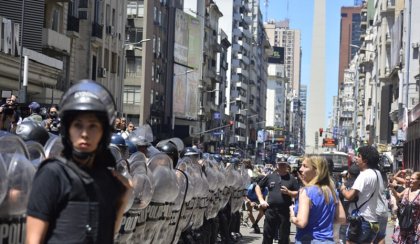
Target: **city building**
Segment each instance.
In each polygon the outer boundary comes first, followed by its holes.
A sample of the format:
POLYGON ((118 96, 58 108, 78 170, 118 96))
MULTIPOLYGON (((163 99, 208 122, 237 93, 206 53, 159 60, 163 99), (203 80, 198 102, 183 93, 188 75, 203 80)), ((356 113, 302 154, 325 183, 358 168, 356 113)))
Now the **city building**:
POLYGON ((340 35, 339 57, 338 80, 338 86, 340 91, 344 81, 344 73, 354 56, 358 50, 357 47, 361 45, 362 41, 360 38, 362 32, 361 27, 361 11, 362 7, 360 5, 356 6, 341 7, 340 35))
MULTIPOLYGON (((69 86, 82 79, 91 79, 96 80, 108 88, 115 97, 118 111, 122 111, 122 98, 117 95, 122 93, 122 61, 124 37, 125 8, 119 4, 119 1, 113 0, 102 1, 96 0, 81 0, 77 1, 26 1, 24 6, 22 2, 3 2, 0 11, 0 16, 11 20, 16 24, 23 22, 22 32, 23 54, 29 56, 29 79, 27 89, 22 89, 19 80, 19 70, 14 63, 14 75, 10 74, 8 79, 4 79, 6 90, 11 90, 13 94, 20 90, 19 95, 20 102, 36 101, 47 105, 58 103, 62 94, 69 86)), ((13 50, 19 39, 19 26, 13 25, 15 43, 13 45, 13 50)), ((9 21, 2 21, 8 23, 5 30, 11 26, 9 21)), ((8 30, 3 33, 12 33, 8 30)))
POLYGON ((262 16, 259 7, 259 1, 247 0, 224 1, 218 0, 214 1, 223 15, 220 19, 219 26, 222 26, 232 45, 228 52, 228 59, 229 67, 227 71, 226 104, 225 113, 231 117, 235 122, 233 126, 234 136, 229 139, 229 146, 243 151, 244 154, 253 153, 252 148, 248 146, 253 144, 256 140, 256 130, 258 123, 265 120, 266 77, 267 72, 266 68, 267 50, 269 46, 266 40, 266 35, 262 25, 262 16))

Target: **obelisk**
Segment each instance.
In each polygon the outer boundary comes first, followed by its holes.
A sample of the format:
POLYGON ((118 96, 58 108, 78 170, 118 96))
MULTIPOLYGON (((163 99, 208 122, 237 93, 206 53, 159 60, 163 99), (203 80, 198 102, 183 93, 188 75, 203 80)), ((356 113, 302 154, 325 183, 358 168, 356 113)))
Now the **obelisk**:
POLYGON ((317 153, 322 151, 322 138, 319 137, 319 129, 323 128, 325 134, 326 116, 326 108, 325 110, 326 102, 326 54, 326 0, 314 0, 314 15, 312 39, 312 48, 311 67, 309 91, 309 96, 307 105, 306 131, 305 142, 306 144, 305 153, 317 153))

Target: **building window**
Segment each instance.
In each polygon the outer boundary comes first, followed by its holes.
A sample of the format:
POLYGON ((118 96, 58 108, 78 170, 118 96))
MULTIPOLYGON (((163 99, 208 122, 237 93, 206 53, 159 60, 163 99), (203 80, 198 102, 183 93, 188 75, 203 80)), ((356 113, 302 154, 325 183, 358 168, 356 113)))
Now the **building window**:
POLYGON ((56 7, 53 9, 52 16, 52 20, 51 29, 57 32, 61 31, 60 30, 61 18, 61 12, 60 8, 56 7))
POLYGON ((113 73, 117 73, 118 65, 118 58, 117 53, 113 52, 112 51, 111 64, 111 68, 110 72, 113 73))
POLYGON ((140 104, 140 86, 124 86, 124 92, 123 103, 128 104, 140 104))

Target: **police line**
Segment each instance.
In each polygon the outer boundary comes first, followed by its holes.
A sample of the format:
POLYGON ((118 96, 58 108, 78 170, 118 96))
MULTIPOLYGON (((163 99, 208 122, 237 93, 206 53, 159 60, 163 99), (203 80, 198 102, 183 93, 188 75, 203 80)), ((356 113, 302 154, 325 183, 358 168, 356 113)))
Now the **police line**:
MULTIPOLYGON (((205 219, 215 218, 221 209, 230 203, 232 213, 239 211, 242 205, 246 189, 250 182, 250 178, 241 164, 224 164, 215 160, 211 155, 206 154, 199 160, 189 157, 181 158, 176 165, 169 156, 164 153, 156 152, 148 158, 141 152, 137 152, 127 157, 115 147, 111 150, 117 160, 117 170, 126 177, 132 180, 134 187, 118 233, 115 237, 115 243, 177 243, 182 232, 190 229, 197 230, 202 226, 205 219)), ((25 243, 25 214, 32 181, 38 165, 46 158, 58 156, 63 148, 60 137, 51 136, 43 148, 41 144, 31 141, 25 142, 15 135, 0 131, 0 242, 14 244, 25 243)))

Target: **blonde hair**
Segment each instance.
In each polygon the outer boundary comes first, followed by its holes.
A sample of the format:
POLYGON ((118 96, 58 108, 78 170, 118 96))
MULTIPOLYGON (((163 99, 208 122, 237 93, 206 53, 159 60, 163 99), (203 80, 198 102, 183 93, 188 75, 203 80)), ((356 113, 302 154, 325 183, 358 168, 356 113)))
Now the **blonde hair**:
POLYGON ((309 182, 308 182, 306 186, 318 186, 321 190, 324 196, 325 200, 327 204, 330 202, 330 194, 332 195, 335 203, 337 202, 337 197, 335 193, 335 189, 333 180, 330 176, 329 170, 328 163, 325 157, 317 156, 311 156, 309 157, 305 157, 305 160, 307 160, 308 164, 312 166, 315 169, 316 173, 315 177, 309 182))

